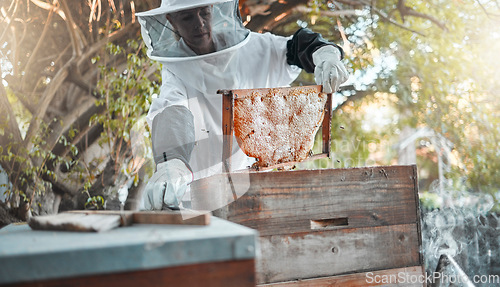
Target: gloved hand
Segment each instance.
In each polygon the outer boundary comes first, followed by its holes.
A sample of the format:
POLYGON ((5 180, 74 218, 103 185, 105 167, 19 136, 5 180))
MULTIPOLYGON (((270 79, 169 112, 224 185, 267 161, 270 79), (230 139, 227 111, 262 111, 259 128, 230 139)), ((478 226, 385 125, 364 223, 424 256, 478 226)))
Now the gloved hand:
POLYGON ((325 45, 315 51, 312 55, 313 62, 315 65, 314 76, 315 74, 315 80, 318 85, 323 85, 323 92, 327 93, 331 93, 336 92, 341 84, 348 80, 348 73, 344 65, 341 61, 341 55, 339 50, 335 46, 329 45, 325 45))
POLYGON ((157 170, 147 184, 142 196, 145 210, 160 210, 166 208, 177 210, 180 209, 181 200, 187 189, 188 184, 192 181, 193 177, 192 173, 182 161, 178 159, 173 159, 157 164, 157 170))

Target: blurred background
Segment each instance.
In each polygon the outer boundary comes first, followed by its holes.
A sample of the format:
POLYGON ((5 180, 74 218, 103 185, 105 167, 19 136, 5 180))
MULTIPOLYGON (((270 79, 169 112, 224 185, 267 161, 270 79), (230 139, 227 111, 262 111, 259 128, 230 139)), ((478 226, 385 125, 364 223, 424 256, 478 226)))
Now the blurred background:
MULTIPOLYGON (((290 36, 300 27, 307 27, 343 47, 346 54, 344 61, 352 76, 334 96, 334 110, 332 126, 332 158, 299 164, 298 168, 347 168, 380 165, 415 164, 418 168, 423 244, 427 270, 434 271, 441 253, 454 257, 468 275, 500 274, 500 227, 498 221, 500 186, 500 2, 481 0, 382 1, 348 0, 337 1, 277 0, 240 0, 239 4, 243 23, 252 31, 290 36)), ((0 106, 0 226, 32 216, 73 209, 133 209, 137 207, 137 196, 153 172, 149 130, 144 118, 161 85, 160 66, 146 57, 135 13, 160 6, 160 0, 0 0, 0 65, 1 69, 0 106)), ((314 85, 313 75, 302 73, 294 85, 314 85)))

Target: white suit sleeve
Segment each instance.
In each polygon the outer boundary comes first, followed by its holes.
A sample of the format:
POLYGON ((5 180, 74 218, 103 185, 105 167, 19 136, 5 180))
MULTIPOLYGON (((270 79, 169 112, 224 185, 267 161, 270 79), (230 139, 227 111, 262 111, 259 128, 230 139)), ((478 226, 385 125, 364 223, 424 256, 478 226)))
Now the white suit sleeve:
POLYGON ((195 139, 194 134, 194 125, 193 116, 188 107, 187 96, 185 86, 171 73, 166 69, 162 69, 162 86, 159 98, 154 99, 148 114, 148 123, 151 128, 151 132, 154 162, 157 164, 174 159, 179 159, 184 162, 190 170, 189 162, 195 139))
POLYGON ((265 49, 266 53, 271 52, 271 58, 273 62, 270 66, 270 70, 268 74, 270 86, 287 86, 296 79, 302 70, 302 69, 295 65, 290 65, 287 61, 287 43, 292 37, 287 37, 271 34, 273 33, 266 33, 261 35, 265 40, 268 44, 270 49, 265 49))
POLYGON ((152 123, 154 118, 157 114, 161 112, 167 107, 175 105, 183 106, 188 108, 188 104, 187 95, 186 89, 183 83, 172 73, 168 69, 164 68, 162 70, 162 85, 160 89, 160 95, 152 101, 147 117, 148 126, 152 127, 152 123))

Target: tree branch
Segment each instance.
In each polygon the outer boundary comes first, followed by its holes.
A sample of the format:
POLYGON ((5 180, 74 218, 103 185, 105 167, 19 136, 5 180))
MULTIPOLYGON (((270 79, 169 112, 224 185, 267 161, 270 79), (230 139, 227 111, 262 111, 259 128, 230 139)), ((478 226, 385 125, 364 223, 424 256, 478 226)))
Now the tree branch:
POLYGON ((347 99, 336 107, 335 106, 334 112, 343 108, 346 104, 360 100, 366 96, 372 94, 372 92, 366 91, 359 91, 354 89, 354 86, 350 85, 351 86, 345 86, 341 87, 340 91, 354 91, 354 94, 348 97, 347 98, 347 99))
MULTIPOLYGON (((320 12, 319 10, 320 16, 329 17, 347 16, 354 15, 358 15, 362 12, 359 10, 339 10, 335 11, 325 10, 321 10, 320 12)), ((293 9, 294 11, 305 14, 309 13, 313 11, 313 9, 305 6, 306 5, 299 5, 293 9)))
POLYGON ((338 0, 334 1, 336 2, 351 6, 352 7, 361 7, 365 5, 365 4, 358 2, 360 1, 354 0, 338 0))
POLYGON ((0 107, 2 111, 7 111, 0 114, 0 128, 4 129, 3 133, 0 136, 0 147, 2 147, 0 161, 0 165, 2 166, 9 176, 9 180, 15 187, 23 192, 26 192, 29 183, 22 183, 21 181, 17 180, 21 172, 21 162, 17 160, 4 157, 2 157, 8 155, 6 149, 10 146, 10 152, 15 155, 19 155, 20 146, 16 143, 21 143, 22 139, 17 121, 16 121, 14 113, 7 97, 7 94, 3 85, 0 85, 0 107))
POLYGON ((69 62, 64 66, 62 67, 54 77, 47 88, 45 90, 42 96, 42 101, 39 105, 39 107, 36 114, 34 114, 30 123, 26 137, 24 141, 24 145, 29 151, 32 147, 32 142, 33 138, 36 134, 39 129, 42 120, 50 103, 53 99, 57 91, 62 84, 66 79, 68 75, 69 67, 72 64, 69 62))
MULTIPOLYGON (((54 10, 49 10, 49 14, 48 15, 43 29, 39 39, 38 40, 31 54, 33 54, 29 57, 28 61, 25 66, 24 70, 25 74, 23 77, 27 78, 30 73, 31 69, 31 65, 36 58, 36 54, 40 48, 42 43, 46 40, 45 38, 50 24, 52 19, 53 11, 54 10)), ((23 83, 22 87, 24 86, 24 80, 23 83)), ((25 88, 20 88, 23 90, 25 88)))
POLYGON ((77 61, 77 66, 80 67, 83 62, 88 60, 99 51, 108 43, 115 41, 122 38, 135 29, 139 30, 139 24, 140 23, 137 22, 128 24, 121 29, 116 31, 112 33, 95 43, 91 46, 81 55, 77 61))
POLYGON ((81 50, 81 43, 82 42, 78 40, 82 40, 78 37, 78 35, 77 27, 74 21, 70 10, 66 2, 66 0, 59 0, 61 4, 63 10, 66 16, 66 25, 68 29, 70 36, 73 48, 73 57, 77 57, 81 55, 82 51, 81 50))
POLYGON ((367 2, 363 0, 359 0, 360 3, 362 3, 367 6, 371 8, 370 9, 378 15, 384 20, 396 26, 405 30, 407 30, 413 33, 415 33, 422 36, 426 36, 424 34, 415 30, 409 28, 397 22, 389 17, 388 15, 381 11, 375 8, 372 4, 367 2))
POLYGON ((13 5, 15 5, 12 12, 10 17, 6 15, 6 16, 3 17, 1 22, 7 22, 7 25, 4 30, 1 36, 0 37, 0 43, 4 42, 3 41, 3 39, 9 29, 11 24, 12 24, 14 17, 15 14, 17 10, 19 0, 17 0, 13 2, 12 1, 11 5, 7 11, 7 12, 11 10, 13 5))
POLYGON ((0 142, 2 147, 7 147, 10 142, 22 142, 22 137, 20 131, 19 126, 16 119, 11 105, 7 97, 7 93, 3 85, 0 85, 0 107, 2 111, 0 114, 0 126, 3 130, 3 132, 0 136, 0 142), (9 139, 9 137, 12 133, 12 139, 9 139))
POLYGON ((63 20, 66 20, 66 17, 63 11, 59 9, 56 5, 48 3, 43 1, 37 0, 31 0, 32 4, 33 3, 40 8, 47 10, 52 10, 58 14, 63 20))
POLYGON ((245 26, 249 29, 253 31, 257 31, 270 30, 269 27, 272 26, 276 18, 284 13, 289 13, 290 10, 301 4, 305 4, 308 2, 305 0, 288 0, 284 4, 279 1, 273 2, 268 10, 272 12, 265 15, 257 15, 253 16, 249 23, 245 26))
MULTIPOLYGON (((476 0, 475 2, 479 5, 485 14, 489 17, 500 17, 500 15, 498 14, 494 14, 487 11, 487 10, 481 2, 476 0)), ((498 7, 498 2, 497 4, 497 9, 498 7)))
MULTIPOLYGON (((14 91, 14 93, 16 97, 20 102, 23 106, 27 110, 32 114, 35 114, 37 109, 37 105, 25 97, 22 92, 14 91)), ((35 98, 36 96, 36 95, 34 96, 35 98)), ((34 95, 30 95, 32 96, 34 95)))
POLYGON ((68 79, 66 79, 76 85, 83 90, 87 91, 93 96, 97 98, 99 98, 100 97, 96 95, 97 91, 95 87, 86 82, 83 78, 76 64, 74 64, 70 66, 69 71, 68 79))
POLYGON ((435 18, 429 15, 415 11, 414 9, 410 7, 405 5, 406 1, 404 0, 398 0, 397 7, 398 10, 401 16, 401 18, 404 24, 404 20, 405 16, 412 16, 429 20, 435 24, 440 28, 445 31, 448 31, 446 25, 435 18))

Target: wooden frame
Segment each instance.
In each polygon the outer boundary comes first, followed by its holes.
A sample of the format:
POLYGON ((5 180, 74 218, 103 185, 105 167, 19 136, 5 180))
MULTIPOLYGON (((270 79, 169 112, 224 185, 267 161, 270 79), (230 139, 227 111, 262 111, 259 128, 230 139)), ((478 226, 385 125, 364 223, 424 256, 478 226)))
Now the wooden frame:
MULTIPOLYGON (((259 89, 248 89, 220 90, 216 93, 223 95, 222 109, 223 147, 222 160, 226 172, 230 172, 231 168, 231 153, 233 146, 234 118, 234 100, 251 96, 253 92, 258 92, 264 95, 268 93, 271 88, 263 88, 259 89)), ((331 141, 331 130, 332 108, 332 94, 328 92, 325 107, 325 112, 322 124, 322 153, 313 155, 305 160, 311 160, 330 157, 331 141)), ((322 92, 322 85, 315 85, 313 86, 287 87, 277 88, 281 90, 289 90, 311 88, 319 92, 322 92)), ((259 170, 269 170, 292 165, 296 162, 288 162, 279 164, 263 168, 259 168, 259 170)))

